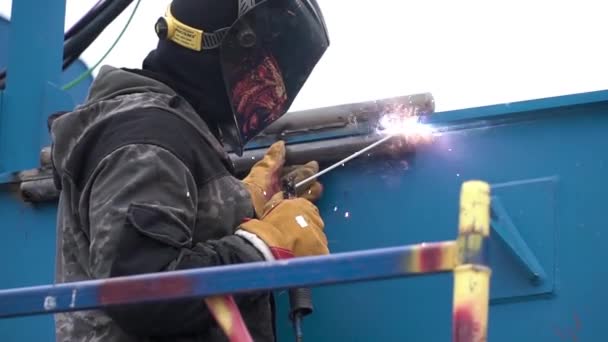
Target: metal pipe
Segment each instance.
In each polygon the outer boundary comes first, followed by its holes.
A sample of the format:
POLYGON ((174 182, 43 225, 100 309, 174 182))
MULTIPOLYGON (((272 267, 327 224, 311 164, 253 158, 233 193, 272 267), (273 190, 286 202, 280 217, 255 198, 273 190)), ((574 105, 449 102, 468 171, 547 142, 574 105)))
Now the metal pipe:
POLYGON ((398 110, 412 109, 418 115, 428 115, 435 112, 435 104, 433 95, 429 93, 416 94, 382 99, 306 110, 290 112, 286 114, 263 131, 255 140, 265 140, 269 137, 276 139, 296 134, 306 134, 323 130, 342 128, 349 126, 366 125, 372 130, 380 118, 387 113, 398 110))
POLYGON ((302 287, 308 287, 439 273, 452 271, 454 264, 450 262, 438 262, 456 254, 456 242, 446 241, 328 255, 324 256, 295 258, 287 260, 238 264, 226 266, 147 274, 132 276, 2 290, 0 290, 0 318, 14 317, 102 308, 110 305, 129 304, 214 296, 235 293, 244 293, 302 287))
MULTIPOLYGON (((393 149, 379 147, 380 141, 387 138, 387 136, 375 135, 366 135, 364 136, 355 136, 287 145, 287 164, 302 164, 315 159, 323 167, 352 154, 365 149, 365 151, 356 155, 358 156, 370 150, 370 145, 379 146, 367 157, 384 157, 396 155, 393 149)), ((37 203, 57 200, 60 192, 55 188, 50 169, 37 169, 16 174, 13 182, 5 182, 21 184, 21 196, 27 201, 37 203)), ((266 148, 245 151, 241 157, 231 154, 230 156, 234 164, 237 176, 242 177, 250 170, 253 165, 263 157, 267 150, 266 148)), ((399 155, 413 151, 407 146, 403 146, 399 151, 399 155)), ((341 165, 343 161, 337 164, 341 165)))
MULTIPOLYGON (((287 164, 302 164, 315 159, 322 167, 354 153, 359 152, 348 160, 356 157, 381 144, 378 140, 387 138, 373 133, 382 114, 399 108, 422 114, 434 113, 434 100, 431 94, 425 93, 384 99, 288 113, 268 128, 253 141, 254 148, 247 149, 241 157, 230 153, 230 157, 234 164, 237 176, 244 176, 256 162, 264 156, 267 146, 279 138, 289 141, 287 148, 287 164), (314 140, 314 135, 326 132, 330 137, 322 140, 314 140), (331 137, 336 133, 336 129, 341 130, 337 137, 331 137), (301 141, 291 141, 295 138, 301 137, 301 141)), ((40 153, 40 168, 17 172, 5 179, 0 179, 1 183, 25 183, 20 186, 22 198, 30 202, 43 202, 56 200, 60 194, 54 187, 51 172, 51 148, 47 146, 40 153)), ((391 149, 377 149, 374 155, 381 156, 394 153, 391 149)))
POLYGON ((453 342, 476 342, 487 341, 487 332, 490 278, 491 272, 488 262, 488 253, 490 230, 490 185, 480 181, 470 181, 464 183, 461 190, 459 224, 458 253, 458 261, 459 265, 454 268, 453 317, 453 342))

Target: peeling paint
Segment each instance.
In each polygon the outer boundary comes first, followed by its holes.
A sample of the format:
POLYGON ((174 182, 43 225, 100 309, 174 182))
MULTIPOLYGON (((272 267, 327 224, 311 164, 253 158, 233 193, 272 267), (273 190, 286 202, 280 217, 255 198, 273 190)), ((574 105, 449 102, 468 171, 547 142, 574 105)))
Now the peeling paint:
POLYGON ((73 289, 72 292, 70 306, 70 308, 74 308, 76 303, 77 289, 73 289))
POLYGON ((46 311, 47 309, 47 311, 55 309, 57 306, 56 298, 53 296, 49 296, 45 297, 43 306, 46 311))

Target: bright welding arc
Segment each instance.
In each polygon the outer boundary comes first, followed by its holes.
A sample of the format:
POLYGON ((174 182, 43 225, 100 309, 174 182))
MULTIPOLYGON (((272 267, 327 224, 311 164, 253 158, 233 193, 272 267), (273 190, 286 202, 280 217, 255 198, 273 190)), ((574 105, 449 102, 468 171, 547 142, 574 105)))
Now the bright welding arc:
POLYGON ((300 187, 313 180, 344 164, 366 152, 380 145, 394 137, 400 135, 404 137, 408 143, 414 144, 423 143, 427 143, 432 140, 434 132, 431 126, 420 123, 420 117, 409 113, 404 114, 398 113, 389 113, 384 115, 379 122, 380 127, 376 132, 387 135, 381 139, 358 151, 317 173, 297 183, 296 188, 300 187))

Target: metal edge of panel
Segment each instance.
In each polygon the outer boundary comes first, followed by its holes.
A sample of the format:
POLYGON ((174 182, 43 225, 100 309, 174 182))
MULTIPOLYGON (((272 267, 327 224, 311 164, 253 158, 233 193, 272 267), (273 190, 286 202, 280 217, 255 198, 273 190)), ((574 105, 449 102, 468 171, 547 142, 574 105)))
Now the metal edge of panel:
MULTIPOLYGON (((397 105, 406 105, 418 108, 418 113, 429 114, 434 110, 434 100, 432 94, 424 93, 365 102, 328 107, 288 113, 256 138, 247 146, 243 156, 230 155, 238 175, 242 176, 253 164, 263 156, 267 147, 279 138, 287 142, 288 164, 296 164, 316 160, 322 165, 334 162, 382 138, 375 130, 381 115, 397 105)), ((435 125, 440 133, 503 125, 521 121, 536 120, 555 115, 571 114, 581 106, 597 105, 608 106, 608 90, 528 101, 438 113, 424 117, 425 122, 435 125)), ((57 199, 58 193, 53 183, 50 166, 50 149, 46 148, 41 152, 41 168, 10 174, 0 175, 0 185, 11 185, 12 189, 18 188, 19 197, 28 202, 45 202, 57 199)), ((379 148, 374 151, 374 157, 395 156, 395 150, 386 148, 379 148)), ((412 148, 405 147, 398 150, 402 154, 411 152, 412 148)))
MULTIPOLYGON (((288 143, 288 163, 295 164, 315 160, 322 164, 338 159, 346 154, 354 152, 378 140, 380 136, 374 134, 380 118, 382 114, 398 110, 406 110, 415 115, 428 115, 434 112, 434 99, 431 93, 423 93, 350 104, 293 112, 289 113, 269 127, 248 145, 243 156, 230 155, 238 175, 243 175, 264 153, 264 148, 280 138, 288 143)), ((26 202, 43 202, 55 200, 59 194, 53 183, 50 159, 50 147, 45 147, 40 153, 40 168, 0 175, 0 185, 12 185, 10 189, 18 188, 18 196, 26 202)))
POLYGON ((518 114, 526 114, 532 112, 545 112, 548 110, 560 108, 571 108, 586 105, 601 103, 608 103, 608 90, 597 91, 578 93, 559 96, 542 98, 498 104, 486 106, 468 108, 442 112, 438 113, 430 118, 429 123, 435 123, 439 124, 443 123, 456 122, 473 121, 483 119, 517 115, 518 114))

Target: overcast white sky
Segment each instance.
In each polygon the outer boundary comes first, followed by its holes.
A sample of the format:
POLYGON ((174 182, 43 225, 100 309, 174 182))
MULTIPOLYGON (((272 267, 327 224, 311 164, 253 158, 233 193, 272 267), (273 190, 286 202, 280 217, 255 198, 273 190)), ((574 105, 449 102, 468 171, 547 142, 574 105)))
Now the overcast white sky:
MULTIPOLYGON (((438 0, 318 0, 325 14, 332 44, 291 109, 295 110, 425 92, 433 93, 440 111, 597 90, 608 89, 607 1, 513 0, 508 1, 438 0)), ((169 0, 143 0, 134 22, 117 47, 106 60, 107 65, 138 67, 143 57, 155 46, 154 22, 167 6, 169 0)), ((82 56, 91 66, 108 48, 124 24, 132 9, 132 4, 82 56)), ((66 28, 70 26, 94 4, 97 0, 67 0, 66 28)), ((0 0, 0 13, 9 17, 11 0, 0 0)))

